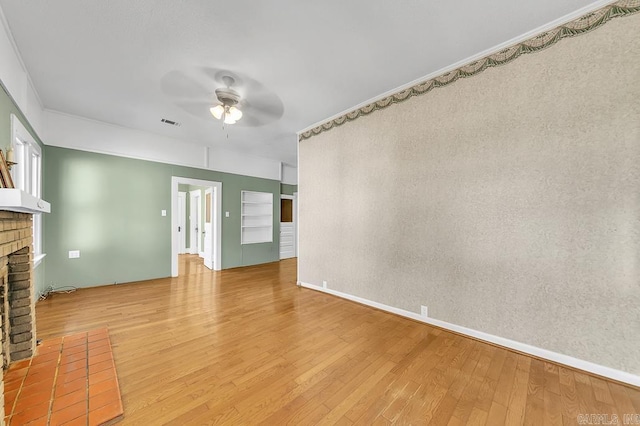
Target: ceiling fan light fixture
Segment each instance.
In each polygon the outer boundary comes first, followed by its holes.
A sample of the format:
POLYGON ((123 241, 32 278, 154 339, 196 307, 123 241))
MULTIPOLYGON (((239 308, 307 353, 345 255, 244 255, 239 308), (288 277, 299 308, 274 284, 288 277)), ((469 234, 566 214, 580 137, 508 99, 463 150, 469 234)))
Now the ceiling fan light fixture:
POLYGON ((223 105, 217 105, 217 106, 210 108, 210 112, 216 119, 221 120, 225 112, 225 109, 223 105))
POLYGON ((216 97, 221 104, 214 107, 210 108, 210 112, 216 119, 221 120, 226 124, 234 124, 243 116, 242 111, 235 106, 240 102, 241 98, 239 94, 230 87, 235 81, 231 76, 224 76, 223 79, 227 87, 219 88, 215 90, 216 97))
POLYGON ((221 104, 214 107, 210 108, 210 112, 216 119, 221 120, 226 124, 235 124, 243 115, 240 109, 234 106, 231 106, 227 104, 221 104))
POLYGON ((241 110, 234 106, 231 106, 228 111, 228 115, 234 120, 234 122, 239 120, 242 116, 243 115, 241 110))

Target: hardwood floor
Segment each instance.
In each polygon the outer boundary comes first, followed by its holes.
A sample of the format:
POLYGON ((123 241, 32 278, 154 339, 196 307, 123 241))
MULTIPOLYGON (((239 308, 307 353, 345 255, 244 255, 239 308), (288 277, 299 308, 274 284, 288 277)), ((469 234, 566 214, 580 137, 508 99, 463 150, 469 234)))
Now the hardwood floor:
POLYGON ((296 286, 296 259, 265 265, 215 272, 206 269, 191 256, 180 256, 181 277, 81 290, 71 294, 58 294, 36 305, 38 338, 47 338, 105 326, 109 328, 125 412, 122 424, 158 425, 209 424, 215 423, 280 425, 285 424, 446 424, 509 425, 576 424, 579 414, 617 414, 622 425, 623 414, 640 413, 640 391, 370 308, 296 286))

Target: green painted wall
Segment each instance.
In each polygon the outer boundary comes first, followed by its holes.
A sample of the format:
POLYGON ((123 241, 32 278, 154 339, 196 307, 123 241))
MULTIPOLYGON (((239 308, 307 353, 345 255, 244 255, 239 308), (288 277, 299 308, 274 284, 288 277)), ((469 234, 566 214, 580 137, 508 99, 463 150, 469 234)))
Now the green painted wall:
POLYGON ((240 202, 241 190, 271 192, 277 200, 281 184, 276 181, 205 170, 46 146, 45 151, 44 188, 47 199, 52 205, 52 213, 44 217, 45 247, 47 255, 46 285, 83 287, 126 282, 170 276, 171 252, 170 242, 171 224, 171 177, 176 176, 222 182, 222 265, 223 269, 279 260, 279 203, 274 204, 273 243, 240 245, 240 202), (68 250, 81 250, 80 259, 68 259, 68 250), (166 217, 160 216, 163 209, 168 211, 166 217), (223 216, 225 211, 230 211, 230 217, 223 216))
MULTIPOLYGON (((11 114, 16 115, 25 127, 31 134, 40 146, 44 146, 37 134, 33 129, 30 124, 6 90, 0 81, 0 149, 4 150, 11 144, 11 114)), ((45 281, 46 257, 34 271, 34 283, 36 298, 43 293, 45 288, 45 281)), ((46 193, 43 189, 43 198, 47 200, 46 193)), ((46 157, 43 151, 43 159, 46 157)))
POLYGON ((298 185, 282 184, 280 186, 280 193, 284 195, 288 195, 293 196, 294 193, 298 191, 297 186, 298 185))

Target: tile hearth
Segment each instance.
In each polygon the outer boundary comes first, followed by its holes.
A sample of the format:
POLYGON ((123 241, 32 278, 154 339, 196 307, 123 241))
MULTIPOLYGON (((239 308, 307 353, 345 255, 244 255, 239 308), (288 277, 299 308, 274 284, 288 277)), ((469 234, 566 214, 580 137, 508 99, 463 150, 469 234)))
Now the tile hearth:
POLYGON ((97 425, 114 422, 123 416, 123 410, 120 392, 109 338, 108 329, 104 328, 47 340, 37 347, 36 354, 33 358, 13 363, 5 373, 4 379, 5 393, 5 420, 7 425, 97 425))

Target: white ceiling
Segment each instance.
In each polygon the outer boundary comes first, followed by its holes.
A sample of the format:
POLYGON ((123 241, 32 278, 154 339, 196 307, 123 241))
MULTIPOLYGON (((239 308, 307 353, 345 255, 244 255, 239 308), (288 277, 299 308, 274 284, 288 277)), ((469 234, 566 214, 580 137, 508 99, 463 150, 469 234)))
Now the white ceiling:
POLYGON ((177 138, 192 143, 234 149, 296 165, 296 132, 378 95, 507 41, 594 2, 581 0, 457 0, 408 0, 400 3, 386 0, 329 0, 312 2, 303 0, 223 1, 205 0, 0 0, 0 4, 33 82, 45 108, 177 138), (208 107, 215 104, 213 93, 225 71, 239 78, 238 91, 249 100, 243 120, 225 129, 209 114, 208 107), (172 127, 159 121, 163 118, 179 121, 182 127, 172 127), (261 107, 269 107, 270 114, 261 113, 261 107))

